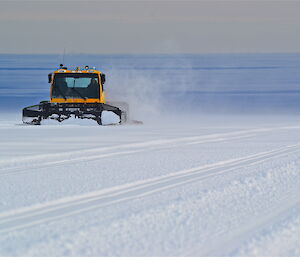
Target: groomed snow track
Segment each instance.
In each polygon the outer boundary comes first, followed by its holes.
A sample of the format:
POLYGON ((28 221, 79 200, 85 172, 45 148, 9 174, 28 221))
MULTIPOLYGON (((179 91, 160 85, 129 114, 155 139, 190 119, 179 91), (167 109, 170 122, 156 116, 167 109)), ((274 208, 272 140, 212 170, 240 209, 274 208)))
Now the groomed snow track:
MULTIPOLYGON (((32 172, 32 169, 37 169, 45 167, 51 167, 61 165, 72 164, 76 162, 89 161, 98 160, 102 158, 107 158, 133 154, 149 151, 179 147, 187 145, 192 145, 210 143, 220 142, 243 139, 244 138, 253 137, 259 134, 269 132, 273 130, 273 128, 264 128, 258 129, 244 130, 226 133, 220 133, 201 136, 186 137, 182 137, 174 139, 167 139, 125 144, 108 147, 104 147, 56 154, 39 155, 31 157, 16 158, 0 161, 1 166, 0 169, 0 175, 10 175, 17 173, 32 172)), ((282 130, 287 129, 286 127, 281 127, 276 130, 282 130)))
POLYGON ((165 176, 155 178, 126 185, 97 192, 68 199, 62 199, 39 206, 27 209, 16 210, 12 213, 4 214, 0 214, 0 233, 5 233, 20 229, 26 228, 43 223, 78 214, 108 205, 116 204, 120 202, 142 197, 155 193, 186 184, 195 182, 216 176, 220 176, 226 173, 234 171, 245 166, 249 167, 268 160, 300 151, 300 144, 292 145, 269 151, 243 157, 244 158, 232 159, 209 165, 197 167, 191 169, 178 171, 165 176))
MULTIPOLYGON (((300 179, 298 169, 300 148, 299 125, 288 126, 263 126, 251 129, 233 128, 190 136, 189 129, 176 131, 176 136, 151 136, 145 141, 145 131, 140 132, 133 129, 134 135, 138 140, 132 142, 129 138, 119 143, 128 132, 129 127, 115 128, 121 132, 117 140, 105 128, 100 132, 107 133, 112 144, 104 144, 97 147, 85 147, 80 150, 71 150, 59 152, 50 152, 0 159, 1 196, 0 231, 0 256, 45 256, 60 255, 107 256, 138 255, 163 256, 167 255, 190 256, 222 256, 265 255, 272 244, 285 234, 294 239, 300 234, 300 212, 299 187, 300 179)), ((292 249, 292 256, 297 256, 298 251, 296 239, 275 252, 285 254, 292 249)), ((49 133, 54 133, 58 130, 70 133, 69 127, 58 128, 50 126, 41 128, 49 133)), ((96 135, 98 130, 88 129, 96 135)))

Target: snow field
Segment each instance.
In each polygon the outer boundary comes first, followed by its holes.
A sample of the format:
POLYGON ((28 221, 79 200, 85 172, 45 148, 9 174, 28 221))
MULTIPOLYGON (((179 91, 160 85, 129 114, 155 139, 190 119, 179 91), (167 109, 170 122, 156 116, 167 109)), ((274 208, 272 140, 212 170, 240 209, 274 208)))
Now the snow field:
POLYGON ((0 256, 197 256, 222 255, 239 256, 284 255, 297 256, 299 249, 297 238, 299 234, 300 200, 299 152, 300 148, 299 124, 292 119, 288 121, 259 122, 242 125, 238 117, 231 117, 232 121, 230 126, 209 121, 179 125, 174 123, 138 126, 90 127, 73 124, 62 126, 47 125, 39 127, 17 126, 17 122, 1 122, 1 143, 0 172, 1 183, 0 192, 0 256), (33 140, 38 133, 51 135, 51 140, 44 138, 33 140), (60 141, 60 147, 53 151, 60 141), (281 244, 272 248, 273 243, 281 244), (12 139, 18 133, 19 138, 12 139))

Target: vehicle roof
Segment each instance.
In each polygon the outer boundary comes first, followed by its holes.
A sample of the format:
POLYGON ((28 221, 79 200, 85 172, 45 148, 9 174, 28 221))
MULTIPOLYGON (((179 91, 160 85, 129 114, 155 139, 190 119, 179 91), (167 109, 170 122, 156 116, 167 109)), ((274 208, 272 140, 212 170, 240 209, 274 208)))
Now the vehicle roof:
POLYGON ((76 74, 84 73, 99 74, 101 74, 101 72, 97 70, 93 69, 84 70, 78 69, 73 70, 63 69, 59 69, 53 72, 56 74, 59 73, 78 73, 76 74))

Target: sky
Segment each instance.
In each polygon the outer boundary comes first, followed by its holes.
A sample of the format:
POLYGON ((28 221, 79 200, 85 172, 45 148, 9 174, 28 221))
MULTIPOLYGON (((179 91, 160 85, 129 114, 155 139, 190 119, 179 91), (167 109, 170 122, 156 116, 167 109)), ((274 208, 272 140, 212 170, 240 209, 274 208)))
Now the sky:
POLYGON ((51 1, 27 1, 23 0, 15 1, 0 1, 0 53, 32 54, 43 53, 62 53, 65 48, 67 53, 107 54, 144 54, 203 53, 262 53, 279 52, 286 53, 300 52, 300 1, 274 1, 270 0, 252 1, 241 0, 237 1, 144 1, 73 1, 69 0, 51 1))

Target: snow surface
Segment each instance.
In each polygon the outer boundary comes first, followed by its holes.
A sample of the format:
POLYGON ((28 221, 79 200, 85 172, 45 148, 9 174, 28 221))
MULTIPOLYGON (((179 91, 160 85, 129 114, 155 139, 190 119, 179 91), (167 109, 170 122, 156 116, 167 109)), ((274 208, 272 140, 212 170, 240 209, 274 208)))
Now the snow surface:
POLYGON ((209 119, 204 117, 191 123, 187 121, 180 125, 174 120, 167 123, 104 127, 75 124, 62 125, 26 126, 20 125, 19 120, 8 118, 0 121, 0 173, 1 179, 0 196, 0 256, 206 256, 210 255, 255 256, 298 256, 300 249, 298 241, 300 233, 299 221, 300 217, 300 121, 296 122, 294 117, 272 117, 261 119, 257 117, 248 117, 247 121, 239 116, 215 117, 209 119))
MULTIPOLYGON (((65 123, 46 123, 41 126, 28 126, 21 123, 20 110, 6 109, 2 105, 0 113, 0 256, 206 256, 300 256, 300 121, 297 108, 284 100, 289 94, 294 101, 298 96, 294 94, 281 93, 283 101, 276 106, 271 98, 256 110, 251 109, 253 96, 246 92, 243 99, 247 102, 231 102, 225 115, 216 110, 225 109, 224 102, 218 103, 219 97, 214 100, 215 112, 207 112, 209 106, 195 103, 186 108, 178 102, 167 99, 169 109, 176 106, 181 112, 173 112, 167 109, 160 113, 153 108, 144 116, 144 125, 99 126, 93 121, 70 120, 65 123)), ((292 62, 293 58, 279 55, 277 64, 292 74, 299 61, 292 62), (291 70, 285 67, 289 59, 291 70)), ((299 82, 296 75, 286 84, 286 90, 291 90, 299 82)), ((109 59, 113 63, 129 62, 132 58, 122 56, 109 59)), ((149 106, 144 95, 140 95, 140 110, 148 110, 149 106)), ((220 76, 229 80, 233 70, 223 69, 220 76)), ((271 72, 255 61, 259 57, 254 57, 254 64, 258 66, 256 72, 271 72)), ((0 77, 4 94, 0 95, 0 100, 5 98, 5 76, 0 77)), ((22 105, 33 99, 23 94, 22 105)), ((206 61, 217 62, 214 57, 202 56, 206 61)), ((235 87, 244 85, 242 79, 234 81, 235 87)), ((23 88, 15 86, 14 92, 20 94, 23 88)), ((274 77, 283 70, 276 70, 270 73, 274 77)), ((32 57, 46 63, 45 57, 32 57)), ((158 106, 167 105, 158 98, 158 106)), ((260 90, 269 90, 269 84, 260 90)), ((269 57, 274 65, 275 56, 269 57)), ((29 73, 27 83, 33 79, 29 73)), ((9 58, 14 63, 16 55, 9 58)), ((189 98, 189 94, 184 94, 184 98, 189 98)), ((245 81, 248 88, 250 81, 245 81)), ((135 112, 138 118, 141 113, 135 112)), ((174 74, 175 67, 170 73, 174 74)))

